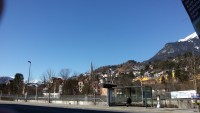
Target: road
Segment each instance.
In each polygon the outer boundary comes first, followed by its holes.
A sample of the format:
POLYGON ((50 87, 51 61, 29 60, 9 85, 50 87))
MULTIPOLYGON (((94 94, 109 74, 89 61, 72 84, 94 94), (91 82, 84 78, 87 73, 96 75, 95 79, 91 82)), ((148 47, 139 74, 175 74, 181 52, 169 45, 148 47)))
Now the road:
POLYGON ((30 102, 26 102, 20 101, 22 102, 10 101, 1 101, 0 99, 0 113, 192 113, 197 112, 197 109, 187 109, 169 108, 158 108, 160 109, 154 108, 137 107, 129 106, 131 107, 121 106, 113 106, 111 107, 105 106, 83 105, 74 105, 60 104, 46 103, 30 102))
MULTIPOLYGON (((0 113, 117 113, 115 112, 120 113, 125 113, 125 112, 109 111, 92 110, 82 109, 72 108, 68 108, 52 107, 38 106, 26 105, 10 104, 0 104, 0 113)), ((146 112, 138 112, 141 113, 148 113, 146 112)), ((133 112, 131 113, 135 113, 137 112, 133 112)))

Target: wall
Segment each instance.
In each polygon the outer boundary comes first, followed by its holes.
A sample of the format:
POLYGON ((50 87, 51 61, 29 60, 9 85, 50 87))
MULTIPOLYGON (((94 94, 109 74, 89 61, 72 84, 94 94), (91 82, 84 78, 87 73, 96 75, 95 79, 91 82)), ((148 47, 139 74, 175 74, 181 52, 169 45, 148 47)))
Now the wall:
MULTIPOLYGON (((52 100, 51 103, 58 104, 62 104, 75 105, 94 105, 94 102, 88 101, 68 101, 56 100, 52 100)), ((42 100, 37 100, 39 101, 35 100, 29 100, 29 102, 33 102, 36 103, 34 102, 43 103, 48 103, 48 101, 42 100)), ((96 102, 96 105, 107 105, 107 102, 96 102)))
MULTIPOLYGON (((162 100, 160 101, 161 105, 161 107, 164 107, 177 108, 190 109, 196 107, 194 103, 192 103, 191 99, 174 99, 170 100, 162 100)), ((157 104, 157 101, 154 101, 154 105, 157 104)))

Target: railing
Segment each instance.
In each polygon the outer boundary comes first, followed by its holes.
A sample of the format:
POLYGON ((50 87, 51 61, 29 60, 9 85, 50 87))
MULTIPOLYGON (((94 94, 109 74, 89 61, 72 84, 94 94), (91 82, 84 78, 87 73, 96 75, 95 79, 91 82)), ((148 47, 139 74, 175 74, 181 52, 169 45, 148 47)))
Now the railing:
MULTIPOLYGON (((101 105, 98 103, 103 103, 103 105, 107 104, 107 97, 105 96, 101 96, 97 95, 96 94, 95 99, 93 95, 87 95, 89 96, 81 95, 62 95, 58 98, 56 98, 50 97, 50 101, 53 102, 58 102, 66 104, 73 104, 80 105, 81 101, 83 103, 87 103, 95 105, 101 105)), ((196 107, 194 103, 192 103, 191 99, 171 99, 166 96, 162 96, 160 100, 161 107, 184 108, 192 108, 196 107)), ((13 101, 25 101, 25 96, 23 95, 11 95, 4 94, 0 95, 0 100, 13 101)), ((48 97, 44 97, 43 95, 38 95, 37 97, 34 95, 29 95, 28 97, 28 101, 41 102, 48 103, 48 97)), ((115 98, 115 104, 122 102, 122 103, 124 102, 125 103, 126 102, 126 98, 115 98)), ((147 100, 147 104, 153 104, 153 106, 156 106, 157 102, 156 98, 151 99, 153 100, 147 100)), ((139 99, 134 100, 133 98, 132 103, 133 104, 142 104, 141 99, 137 97, 139 99)))
MULTIPOLYGON (((94 96, 92 95, 86 95, 88 96, 84 95, 62 95, 58 97, 50 97, 50 101, 52 102, 53 101, 72 101, 81 102, 79 101, 88 102, 94 102, 98 103, 101 102, 105 102, 107 101, 107 97, 105 96, 96 95, 94 99, 94 96)), ((1 95, 0 96, 0 100, 15 101, 25 101, 25 95, 13 95, 3 94, 1 95)), ((28 101, 31 101, 29 100, 33 101, 33 100, 42 102, 43 100, 44 102, 48 101, 49 97, 48 96, 38 95, 37 94, 37 98, 35 95, 29 95, 27 98, 28 101)))

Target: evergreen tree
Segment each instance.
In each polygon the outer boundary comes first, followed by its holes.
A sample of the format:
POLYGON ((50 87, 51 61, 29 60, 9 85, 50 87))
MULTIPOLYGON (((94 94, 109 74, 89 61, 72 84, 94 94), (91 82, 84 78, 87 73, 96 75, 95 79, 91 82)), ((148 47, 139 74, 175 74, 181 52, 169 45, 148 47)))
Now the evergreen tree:
POLYGON ((24 79, 23 74, 19 73, 17 73, 16 72, 15 77, 13 81, 14 87, 13 85, 14 88, 13 89, 15 94, 19 95, 22 94, 24 84, 23 81, 24 79))

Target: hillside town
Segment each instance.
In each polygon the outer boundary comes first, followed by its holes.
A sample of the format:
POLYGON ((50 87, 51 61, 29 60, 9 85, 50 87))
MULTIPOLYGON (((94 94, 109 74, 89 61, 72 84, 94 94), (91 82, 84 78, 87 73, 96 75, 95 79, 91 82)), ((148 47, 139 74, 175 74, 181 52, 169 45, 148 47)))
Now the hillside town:
MULTIPOLYGON (((106 98, 111 95, 108 92, 112 91, 114 95, 115 99, 114 104, 122 104, 127 102, 127 98, 131 96, 132 103, 140 103, 141 105, 150 104, 152 99, 156 99, 156 96, 160 95, 160 98, 166 100, 174 98, 181 98, 183 97, 174 97, 171 92, 186 91, 193 92, 194 96, 197 93, 193 91, 199 91, 200 67, 199 61, 200 59, 199 55, 194 55, 190 53, 185 53, 185 54, 172 58, 165 60, 146 62, 141 63, 133 60, 128 61, 124 63, 118 65, 114 65, 104 66, 94 69, 91 61, 90 71, 83 74, 76 75, 70 76, 70 69, 61 69, 60 73, 56 75, 53 70, 47 70, 41 77, 41 81, 24 81, 23 74, 17 72, 14 78, 6 77, 0 77, 0 83, 1 99, 10 99, 10 98, 26 100, 36 100, 47 99, 50 103, 55 99, 60 99, 75 96, 82 98, 100 98, 107 102, 106 98), (146 87, 150 87, 150 92, 145 92, 146 87), (131 88, 131 92, 130 95, 126 92, 131 88), (144 99, 151 99, 144 103, 143 104, 144 99), (146 97, 142 96, 144 92, 146 97), (190 61, 192 57, 194 60, 190 61)), ((190 94, 189 96, 184 98, 192 98, 190 94)))
POLYGON ((143 113, 163 112, 167 113, 188 112, 200 112, 200 0, 158 1, 119 1, 121 0, 101 1, 83 0, 77 1, 28 1, 24 0, 20 1, 10 1, 0 0, 0 40, 1 44, 0 73, 0 113, 37 113, 41 112, 52 113, 63 113, 67 112, 74 113, 111 112, 128 113, 134 113, 138 112, 143 113), (192 23, 192 31, 187 23, 188 21, 192 23), (181 37, 187 33, 192 33, 184 38, 181 37), (99 66, 93 66, 97 61, 99 66), (177 37, 182 39, 174 39, 177 37), (51 67, 46 70, 47 67, 51 67))
MULTIPOLYGON (((91 102, 96 105, 98 101, 99 102, 103 102, 110 106, 111 105, 126 105, 129 99, 129 104, 140 106, 154 106, 158 104, 156 98, 159 97, 162 101, 159 106, 166 106, 170 107, 172 104, 171 99, 192 99, 192 100, 198 97, 197 95, 200 91, 200 56, 199 58, 200 53, 199 49, 200 45, 198 37, 196 33, 193 33, 185 38, 173 43, 166 44, 157 54, 150 59, 143 62, 139 62, 132 60, 119 64, 115 65, 110 65, 94 68, 93 61, 88 67, 90 71, 84 73, 71 75, 71 71, 67 68, 61 69, 57 75, 52 69, 47 70, 40 76, 40 80, 30 80, 31 61, 27 61, 30 64, 29 69, 29 76, 28 80, 24 80, 24 75, 21 73, 16 73, 14 77, 2 76, 0 78, 0 96, 2 100, 23 100, 28 101, 35 100, 39 101, 43 100, 50 103, 56 100, 74 101, 75 100, 79 101, 84 100, 88 102, 91 102), (192 50, 186 48, 193 48, 192 50)), ((173 105, 179 107, 179 104, 173 102, 173 105)))

